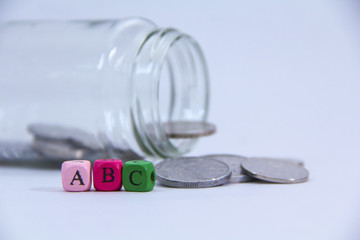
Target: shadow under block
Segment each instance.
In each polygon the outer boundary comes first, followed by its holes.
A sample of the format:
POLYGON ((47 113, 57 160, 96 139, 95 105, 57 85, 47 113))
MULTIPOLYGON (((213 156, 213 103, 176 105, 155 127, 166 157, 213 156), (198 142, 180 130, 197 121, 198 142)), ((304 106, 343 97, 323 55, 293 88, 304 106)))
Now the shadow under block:
POLYGON ((88 191, 90 189, 92 181, 91 180, 91 165, 90 161, 86 160, 69 160, 71 161, 66 161, 62 163, 61 170, 62 180, 62 184, 65 191, 76 192, 88 191))
POLYGON ((155 183, 155 177, 156 179, 154 164, 148 161, 138 160, 130 161, 125 163, 123 170, 123 184, 126 191, 144 192, 153 190, 155 183))
POLYGON ((95 161, 93 169, 94 187, 97 191, 118 191, 121 189, 122 183, 122 172, 123 164, 121 160, 117 159, 100 159, 95 161))

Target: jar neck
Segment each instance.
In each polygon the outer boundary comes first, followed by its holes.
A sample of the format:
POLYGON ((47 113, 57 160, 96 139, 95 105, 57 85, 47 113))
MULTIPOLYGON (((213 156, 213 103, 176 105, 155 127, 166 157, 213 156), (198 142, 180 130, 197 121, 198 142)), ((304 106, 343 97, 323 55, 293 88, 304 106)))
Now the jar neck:
POLYGON ((174 121, 205 121, 208 113, 209 99, 209 81, 208 72, 204 56, 197 42, 187 35, 179 32, 174 29, 157 29, 149 34, 143 42, 138 51, 133 67, 131 77, 131 115, 134 133, 138 143, 142 150, 148 154, 157 157, 172 157, 182 155, 190 151, 197 139, 169 139, 166 134, 163 127, 163 123, 174 121))

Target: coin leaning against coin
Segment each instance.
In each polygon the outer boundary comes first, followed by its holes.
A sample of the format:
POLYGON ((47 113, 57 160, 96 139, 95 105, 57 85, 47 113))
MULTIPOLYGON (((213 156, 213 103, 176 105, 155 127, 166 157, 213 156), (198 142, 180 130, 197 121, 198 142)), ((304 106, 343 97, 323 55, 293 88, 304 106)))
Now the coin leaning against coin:
POLYGON ((230 182, 235 183, 249 182, 255 180, 250 176, 246 174, 245 174, 241 168, 241 164, 245 159, 246 161, 246 157, 241 156, 237 155, 225 154, 215 154, 211 155, 206 155, 205 157, 213 158, 217 160, 219 160, 227 164, 230 168, 232 172, 230 180, 230 182))
POLYGON ((279 183, 299 183, 304 182, 308 180, 309 174, 307 170, 302 166, 296 164, 292 162, 277 159, 263 158, 249 158, 242 162, 241 166, 245 173, 257 179, 258 179, 270 182, 279 183))
POLYGON ((305 166, 305 164, 303 160, 292 158, 287 158, 279 157, 281 158, 273 157, 247 157, 250 158, 256 159, 261 158, 261 159, 278 160, 285 161, 296 164, 300 166, 305 166))
POLYGON ((161 161, 155 165, 157 180, 160 184, 171 187, 180 188, 194 188, 213 187, 225 184, 229 181, 231 175, 231 171, 229 166, 223 162, 218 160, 206 157, 181 157, 177 158, 166 159, 161 161))

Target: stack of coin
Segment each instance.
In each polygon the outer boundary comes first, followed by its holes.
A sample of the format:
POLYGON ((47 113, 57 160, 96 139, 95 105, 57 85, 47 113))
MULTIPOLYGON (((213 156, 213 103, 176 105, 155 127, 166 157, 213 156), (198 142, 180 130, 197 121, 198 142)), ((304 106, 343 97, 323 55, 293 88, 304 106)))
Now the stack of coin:
POLYGON ((20 159, 25 162, 31 163, 40 161, 44 161, 47 159, 46 158, 34 149, 29 143, 25 142, 0 142, 0 161, 3 162, 11 162, 15 160, 16 159, 20 159))
POLYGON ((132 160, 136 159, 139 160, 144 158, 128 149, 122 149, 114 147, 106 137, 105 134, 100 133, 98 138, 80 129, 57 125, 43 124, 37 123, 39 124, 32 124, 28 126, 28 130, 33 136, 32 146, 35 150, 48 159, 57 160, 80 159, 84 159, 95 160, 101 158, 120 158, 128 160, 132 160))
MULTIPOLYGON (((240 183, 254 181, 255 179, 275 183, 298 183, 307 181, 309 174, 304 166, 304 162, 298 160, 288 159, 258 158, 249 158, 237 155, 223 154, 218 154, 214 155, 209 155, 198 157, 183 157, 167 159, 160 161, 156 166, 157 181, 161 184, 170 187, 189 188, 212 187, 222 185, 229 182, 234 183, 240 183)), ((202 122, 172 122, 166 124, 164 128, 168 137, 173 138, 195 138, 210 135, 215 132, 215 125, 202 122)))
POLYGON ((249 176, 242 171, 241 166, 242 162, 246 160, 246 157, 236 155, 224 154, 216 154, 212 155, 208 155, 204 157, 209 158, 220 160, 229 166, 232 172, 230 180, 230 182, 235 183, 248 182, 254 179, 251 179, 253 178, 249 176))
POLYGON ((239 183, 248 182, 256 180, 260 180, 275 183, 300 183, 308 180, 309 174, 303 165, 303 162, 289 159, 259 158, 247 158, 242 156, 222 154, 211 155, 196 157, 183 157, 167 159, 163 160, 156 164, 157 181, 164 186, 172 187, 189 188, 212 187, 222 185, 229 182, 234 183, 239 183))
POLYGON ((144 158, 129 149, 122 149, 118 147, 114 147, 104 134, 99 134, 98 138, 80 129, 57 125, 37 123, 28 126, 28 131, 33 135, 33 139, 32 143, 20 142, 0 142, 0 161, 10 161, 17 160, 26 162, 47 161, 45 160, 58 161, 62 161, 70 159, 84 159, 95 160, 101 158, 118 158, 126 160, 139 160, 144 158))
MULTIPOLYGON (((95 160, 101 158, 119 158, 125 161, 130 160, 139 160, 144 158, 126 147, 126 145, 120 147, 114 146, 104 133, 99 133, 95 136, 80 129, 61 125, 40 123, 33 123, 28 126, 27 131, 33 135, 33 140, 31 143, 21 142, 0 142, 0 161, 13 161, 15 160, 27 162, 45 161, 49 160, 54 161, 62 161, 70 159, 84 159, 95 160)), ((215 125, 203 122, 184 121, 163 122, 163 128, 166 135, 170 138, 192 138, 210 135, 215 132, 215 125)))

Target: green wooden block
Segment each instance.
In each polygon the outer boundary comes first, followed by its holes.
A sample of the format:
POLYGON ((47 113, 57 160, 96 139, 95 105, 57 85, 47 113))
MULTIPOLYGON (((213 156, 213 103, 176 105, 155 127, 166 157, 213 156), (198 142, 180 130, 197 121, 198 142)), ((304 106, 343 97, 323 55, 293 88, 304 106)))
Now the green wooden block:
POLYGON ((126 191, 144 192, 153 190, 155 183, 155 177, 156 179, 154 164, 148 161, 138 160, 132 161, 127 161, 123 167, 122 176, 123 185, 126 191))

